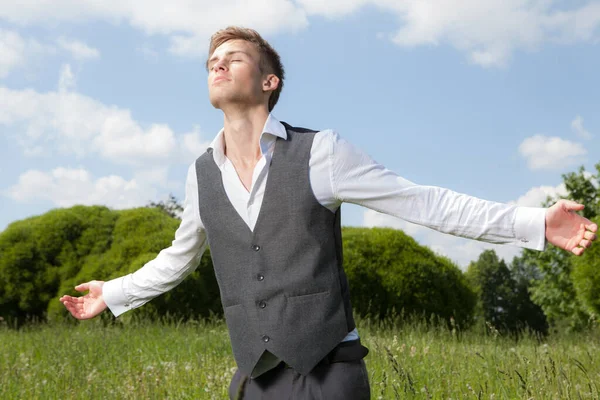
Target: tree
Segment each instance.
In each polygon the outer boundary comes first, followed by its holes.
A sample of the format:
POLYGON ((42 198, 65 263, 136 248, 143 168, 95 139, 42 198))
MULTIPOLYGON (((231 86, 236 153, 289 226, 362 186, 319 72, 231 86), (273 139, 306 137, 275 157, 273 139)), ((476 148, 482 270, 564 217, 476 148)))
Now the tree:
MULTIPOLYGON (((600 270, 581 267, 576 274, 580 278, 573 280, 574 268, 576 258, 569 253, 548 244, 546 251, 540 252, 525 249, 517 262, 529 268, 537 270, 538 279, 532 280, 531 292, 533 301, 541 307, 551 325, 557 329, 580 330, 589 325, 591 316, 590 307, 585 305, 581 300, 587 297, 588 304, 593 303, 593 299, 589 298, 591 294, 586 283, 586 279, 593 279, 600 270)), ((600 215, 600 163, 595 165, 596 173, 592 174, 588 172, 582 167, 576 172, 562 175, 567 192, 565 198, 573 200, 585 205, 582 215, 589 219, 593 219, 600 215)), ((544 207, 554 203, 557 199, 547 198, 544 207)), ((594 296, 600 296, 600 292, 596 291, 594 296)), ((587 255, 585 259, 589 260, 591 256, 587 255)))
POLYGON ((530 329, 545 335, 548 331, 548 324, 546 316, 540 306, 533 302, 531 295, 531 282, 539 278, 539 274, 536 269, 532 269, 521 263, 519 258, 515 257, 510 266, 511 277, 515 284, 514 291, 514 306, 515 318, 517 322, 517 330, 530 329))
MULTIPOLYGON (((578 299, 581 303, 587 313, 597 321, 600 315, 600 246, 596 246, 586 250, 586 252, 582 257, 578 258, 573 261, 573 270, 571 275, 578 299)), ((600 217, 596 217, 593 221, 600 226, 600 217)))
POLYGON ((541 309, 532 302, 529 295, 529 273, 522 264, 514 262, 510 270, 503 260, 499 259, 494 250, 486 250, 480 256, 477 261, 471 262, 467 270, 466 275, 478 298, 476 315, 492 325, 499 331, 517 336, 525 329, 531 329, 544 334, 548 331, 545 317, 541 309))
POLYGON ((169 198, 165 201, 154 202, 150 202, 146 207, 152 208, 156 208, 164 212, 169 216, 177 219, 181 219, 181 215, 183 211, 183 207, 176 198, 173 194, 169 194, 169 198))
POLYGON ((487 322, 491 323, 496 329, 503 331, 515 331, 516 325, 511 307, 513 307, 513 293, 515 284, 511 277, 510 272, 504 261, 499 259, 494 250, 486 250, 479 256, 478 260, 469 264, 466 274, 467 279, 471 286, 474 290, 478 299, 476 311, 477 315, 481 317, 487 322))

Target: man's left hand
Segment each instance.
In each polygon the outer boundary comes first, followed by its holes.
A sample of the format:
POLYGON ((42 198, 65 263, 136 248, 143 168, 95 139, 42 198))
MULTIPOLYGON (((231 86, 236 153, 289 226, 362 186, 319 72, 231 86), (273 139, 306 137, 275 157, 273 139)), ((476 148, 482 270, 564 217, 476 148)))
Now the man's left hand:
POLYGON ((576 211, 580 211, 584 209, 584 205, 568 200, 560 200, 547 210, 545 219, 546 223, 546 229, 545 234, 548 242, 565 250, 569 251, 578 256, 582 254, 592 243, 597 237, 596 233, 598 226, 587 219, 577 214, 576 211))

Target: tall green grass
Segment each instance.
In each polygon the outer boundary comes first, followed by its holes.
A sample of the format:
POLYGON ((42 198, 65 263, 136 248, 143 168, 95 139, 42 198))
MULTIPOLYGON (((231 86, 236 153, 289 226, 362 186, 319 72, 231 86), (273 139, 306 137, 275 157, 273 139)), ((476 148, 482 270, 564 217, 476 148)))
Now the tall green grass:
MULTIPOLYGON (((222 322, 154 323, 138 323, 107 325, 98 320, 72 325, 34 325, 18 330, 0 326, 0 399, 227 399, 227 389, 235 368, 226 328, 222 322)), ((401 325, 358 320, 358 327, 363 343, 371 350, 365 361, 369 371, 373 399, 464 399, 600 399, 600 337, 593 333, 551 336, 541 341, 532 336, 516 341, 498 334, 493 330, 485 332, 475 329, 463 332, 416 322, 401 325)))

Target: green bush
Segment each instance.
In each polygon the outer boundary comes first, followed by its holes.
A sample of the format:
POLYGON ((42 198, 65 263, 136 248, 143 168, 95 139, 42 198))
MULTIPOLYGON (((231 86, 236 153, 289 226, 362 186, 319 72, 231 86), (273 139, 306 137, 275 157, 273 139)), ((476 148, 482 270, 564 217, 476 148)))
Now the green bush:
POLYGON ((414 239, 400 231, 386 228, 343 228, 344 264, 349 283, 353 308, 359 315, 383 318, 394 310, 405 315, 416 315, 428 317, 434 315, 447 321, 452 317, 458 323, 465 324, 470 320, 476 301, 475 295, 468 285, 460 269, 447 259, 436 255, 429 249, 416 243, 414 239))
MULTIPOLYGON (((77 207, 53 210, 43 215, 12 223, 0 236, 0 315, 8 320, 23 321, 27 319, 42 320, 46 318, 53 320, 64 320, 68 313, 57 299, 64 294, 78 295, 74 288, 77 284, 91 280, 108 280, 135 271, 156 256, 160 250, 170 245, 179 224, 178 220, 155 208, 140 208, 115 212, 105 207, 77 207)), ((162 316, 168 312, 177 317, 197 317, 221 312, 218 292, 209 253, 202 260, 198 269, 179 287, 133 313, 142 316, 162 316)))
POLYGON ((0 314, 5 315, 10 319, 22 320, 26 318, 43 319, 49 302, 56 295, 62 280, 77 273, 84 257, 90 254, 101 254, 106 248, 106 239, 110 240, 111 226, 111 211, 104 207, 88 207, 78 206, 68 209, 59 209, 50 211, 42 216, 32 217, 12 224, 0 234, 0 314))

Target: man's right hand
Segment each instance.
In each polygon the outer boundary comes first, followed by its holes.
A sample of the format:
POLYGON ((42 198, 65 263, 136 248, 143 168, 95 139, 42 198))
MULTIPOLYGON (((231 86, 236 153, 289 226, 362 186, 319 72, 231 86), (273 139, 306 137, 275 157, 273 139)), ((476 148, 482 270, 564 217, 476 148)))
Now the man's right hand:
POLYGON ((76 318, 82 320, 93 318, 99 314, 107 308, 107 306, 103 299, 102 288, 104 281, 91 281, 79 285, 75 287, 75 290, 82 292, 89 291, 89 293, 81 297, 63 296, 59 299, 71 314, 76 318))

